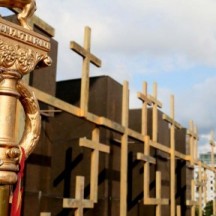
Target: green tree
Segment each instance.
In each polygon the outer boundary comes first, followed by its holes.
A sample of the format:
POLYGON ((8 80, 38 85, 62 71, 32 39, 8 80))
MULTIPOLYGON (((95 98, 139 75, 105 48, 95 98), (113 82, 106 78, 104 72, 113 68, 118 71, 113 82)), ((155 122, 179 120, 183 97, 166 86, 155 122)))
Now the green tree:
POLYGON ((213 201, 212 200, 208 202, 207 201, 206 207, 205 205, 204 212, 205 214, 203 215, 207 216, 211 216, 213 213, 213 201))

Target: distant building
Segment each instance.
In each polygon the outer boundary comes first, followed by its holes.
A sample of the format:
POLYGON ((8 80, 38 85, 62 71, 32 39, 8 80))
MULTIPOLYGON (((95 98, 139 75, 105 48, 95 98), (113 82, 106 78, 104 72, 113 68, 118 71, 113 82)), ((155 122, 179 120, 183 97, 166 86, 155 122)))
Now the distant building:
MULTIPOLYGON (((200 160, 205 163, 209 165, 211 165, 211 152, 206 152, 208 153, 201 153, 200 156, 200 160)), ((214 160, 216 163, 216 153, 214 156, 214 160)))
MULTIPOLYGON (((207 193, 206 202, 213 200, 214 200, 215 196, 215 176, 213 172, 209 170, 206 170, 207 179, 206 186, 207 193)), ((211 159, 211 152, 206 152, 208 153, 201 153, 199 159, 203 162, 210 166, 212 166, 211 159)), ((196 181, 199 177, 199 169, 196 165, 194 171, 194 177, 196 181)), ((198 188, 198 186, 195 191, 195 197, 197 201, 199 197, 198 188)), ((203 198, 202 196, 203 204, 203 208, 205 204, 205 196, 203 192, 203 198)), ((216 161, 216 155, 215 153, 214 157, 215 163, 216 161)))

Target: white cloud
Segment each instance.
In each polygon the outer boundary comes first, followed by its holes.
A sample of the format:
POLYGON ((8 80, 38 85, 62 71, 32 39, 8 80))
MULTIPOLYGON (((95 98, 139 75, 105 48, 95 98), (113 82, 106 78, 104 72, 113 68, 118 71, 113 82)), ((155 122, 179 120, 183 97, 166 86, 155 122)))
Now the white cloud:
POLYGON ((194 120, 196 122, 201 133, 205 133, 210 131, 211 130, 215 130, 216 124, 216 117, 215 113, 216 101, 214 98, 216 98, 216 76, 208 78, 201 83, 197 84, 189 89, 182 89, 181 93, 177 94, 177 109, 178 115, 185 125, 190 119, 194 120))
MULTIPOLYGON (((69 41, 74 40, 81 44, 83 43, 83 38, 84 26, 89 25, 92 29, 92 52, 102 59, 102 69, 91 67, 91 74, 96 75, 106 74, 111 76, 121 82, 124 80, 130 80, 131 86, 131 107, 140 107, 140 102, 136 97, 136 93, 141 87, 133 83, 135 75, 139 75, 141 79, 146 80, 145 75, 158 75, 158 79, 167 72, 174 72, 178 70, 183 72, 200 66, 216 68, 216 15, 215 11, 216 5, 216 1, 212 0, 132 0, 101 1, 65 0, 59 1, 37 0, 38 10, 37 14, 43 19, 56 28, 56 38, 59 42, 58 79, 67 79, 81 76, 81 65, 82 59, 69 49, 69 41)), ((216 105, 216 77, 206 73, 206 78, 190 88, 184 88, 184 81, 191 75, 185 73, 183 80, 176 80, 176 85, 182 85, 182 92, 175 92, 176 110, 176 117, 186 128, 190 119, 193 119, 197 124, 201 134, 205 134, 211 129, 215 129, 216 121, 215 109, 216 105)), ((169 113, 169 96, 172 91, 169 85, 165 88, 159 86, 159 97, 164 104, 163 109, 166 113, 169 113)))
MULTIPOLYGON (((112 56, 118 55, 119 62, 129 65, 131 56, 138 56, 143 59, 150 58, 154 58, 164 63, 163 67, 167 70, 172 70, 175 66, 195 65, 193 64, 216 66, 215 62, 216 50, 216 14, 215 12, 216 2, 212 0, 166 0, 162 1, 158 0, 141 0, 127 1, 119 0, 114 2, 88 1, 73 1, 67 0, 59 1, 41 0, 37 2, 38 6, 38 14, 44 19, 56 28, 56 37, 60 44, 59 55, 61 59, 69 59, 60 62, 58 79, 67 77, 61 73, 72 68, 68 65, 73 63, 73 59, 69 54, 69 40, 75 40, 82 44, 83 38, 83 30, 84 26, 89 25, 92 29, 92 49, 94 53, 103 56, 103 59, 108 59, 113 60, 112 56), (178 63, 178 59, 183 60, 182 64, 178 63)), ((115 66, 113 62, 104 60, 104 71, 108 72, 112 71, 115 66), (112 64, 113 68, 108 65, 112 64)))

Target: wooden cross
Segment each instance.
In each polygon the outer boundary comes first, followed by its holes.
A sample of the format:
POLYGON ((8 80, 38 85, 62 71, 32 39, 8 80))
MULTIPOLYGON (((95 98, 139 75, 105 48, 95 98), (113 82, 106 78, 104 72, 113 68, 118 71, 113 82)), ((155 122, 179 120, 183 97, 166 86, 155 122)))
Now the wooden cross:
POLYGON ((161 186, 161 172, 157 171, 156 172, 156 199, 157 203, 156 208, 156 216, 161 216, 161 206, 164 205, 168 205, 168 199, 162 199, 161 194, 162 193, 161 186))
POLYGON ((149 136, 147 136, 147 106, 149 105, 153 105, 153 117, 152 136, 156 143, 157 139, 157 135, 158 119, 157 111, 158 107, 162 107, 162 104, 158 101, 157 96, 157 87, 156 83, 154 83, 153 90, 153 96, 147 94, 147 84, 148 83, 144 82, 143 87, 143 93, 138 93, 138 98, 142 100, 143 101, 142 112, 142 119, 141 132, 144 138, 144 153, 137 153, 137 160, 140 160, 144 162, 144 185, 143 183, 144 189, 143 187, 144 193, 144 205, 156 205, 156 216, 161 216, 161 207, 162 205, 166 205, 170 204, 168 199, 163 199, 161 196, 161 174, 158 170, 156 173, 156 198, 151 198, 150 195, 149 191, 150 183, 150 164, 156 164, 156 159, 150 156, 150 141, 151 143, 149 136))
POLYGON ((138 160, 142 160, 144 163, 144 204, 147 205, 156 205, 156 216, 161 216, 161 206, 163 205, 167 205, 169 204, 169 200, 167 199, 163 199, 161 196, 161 172, 157 171, 156 174, 156 198, 151 198, 149 193, 150 181, 150 164, 156 164, 156 162, 155 158, 151 157, 150 154, 150 140, 149 136, 145 136, 144 154, 140 153, 137 153, 137 158, 138 160))
POLYGON ((100 131, 98 127, 95 127, 92 133, 92 140, 89 140, 85 138, 81 138, 79 141, 79 145, 85 147, 92 149, 91 158, 91 168, 90 187, 90 198, 95 204, 98 200, 98 182, 99 164, 99 152, 110 153, 110 147, 104 144, 99 143, 100 131))
POLYGON ((149 163, 156 164, 156 159, 150 156, 150 152, 149 137, 145 135, 147 135, 147 117, 148 119, 147 111, 147 107, 148 105, 152 105, 152 101, 149 98, 147 92, 147 84, 145 81, 143 84, 143 93, 138 92, 137 96, 143 102, 142 109, 142 113, 141 130, 141 134, 145 137, 144 144, 144 154, 140 153, 137 153, 137 159, 145 162, 144 165, 144 193, 147 193, 143 196, 145 197, 149 197, 149 177, 150 172, 149 168, 149 163))
POLYGON ((156 164, 156 159, 150 156, 150 140, 149 136, 145 136, 144 149, 144 154, 142 153, 137 153, 137 160, 140 160, 144 162, 144 179, 143 177, 144 182, 143 187, 144 185, 143 191, 144 189, 144 203, 145 205, 145 200, 150 198, 149 192, 150 182, 150 164, 156 164))
POLYGON ((163 115, 163 119, 169 123, 170 125, 170 215, 175 216, 176 209, 175 194, 175 165, 176 167, 175 158, 175 129, 181 129, 181 125, 175 121, 174 106, 174 97, 175 96, 171 95, 170 102, 170 110, 171 112, 170 117, 164 114, 163 115))
POLYGON ((148 111, 147 108, 148 104, 149 106, 152 105, 152 101, 149 98, 147 94, 147 84, 145 81, 143 84, 143 93, 139 92, 137 93, 137 97, 143 102, 142 109, 142 111, 141 130, 142 135, 145 136, 147 135, 147 126, 148 120, 147 122, 148 117, 147 112, 148 111))
POLYGON ((75 195, 75 199, 64 198, 63 201, 63 208, 75 208, 75 216, 83 216, 84 210, 86 208, 93 208, 94 206, 94 202, 91 200, 84 199, 84 177, 80 176, 77 176, 76 179, 76 186, 75 195))
MULTIPOLYGON (((193 122, 194 121, 190 121, 189 124, 189 129, 187 130, 187 134, 189 138, 190 157, 190 164, 189 168, 190 168, 194 169, 195 158, 197 158, 197 156, 195 154, 195 149, 197 149, 196 145, 197 145, 198 136, 196 127, 193 122)), ((195 216, 195 212, 196 206, 200 205, 198 204, 200 203, 195 200, 195 181, 193 178, 191 181, 191 200, 187 200, 186 203, 187 206, 190 206, 191 216, 195 216)))
POLYGON ((150 173, 150 164, 156 164, 156 162, 155 158, 151 157, 150 154, 150 144, 149 140, 150 140, 149 136, 147 136, 147 117, 148 119, 147 111, 147 107, 148 105, 152 105, 152 102, 149 97, 147 93, 147 84, 145 81, 143 84, 143 93, 138 92, 137 96, 143 103, 142 108, 142 112, 141 131, 142 136, 143 134, 144 140, 144 153, 137 153, 137 159, 143 161, 144 163, 144 198, 149 198, 149 191, 150 173))
POLYGON ((152 119, 153 117, 152 132, 152 138, 153 142, 157 142, 158 126, 158 108, 162 108, 162 104, 157 98, 157 83, 154 83, 153 86, 153 93, 152 97, 151 95, 148 96, 151 101, 153 105, 153 115, 152 119))
POLYGON ((80 101, 81 115, 86 116, 86 115, 88 111, 89 90, 89 79, 90 63, 91 63, 98 67, 101 67, 101 60, 99 59, 90 52, 91 42, 91 30, 89 27, 85 27, 84 42, 84 47, 81 47, 80 45, 73 41, 70 44, 70 48, 78 54, 83 57, 82 75, 81 88, 81 96, 80 101))
POLYGON ((197 131, 197 127, 194 125, 193 121, 190 121, 189 124, 189 129, 187 131, 187 135, 189 136, 189 140, 190 156, 190 164, 191 168, 194 168, 194 162, 197 161, 197 142, 199 138, 198 135, 197 131))
POLYGON ((120 216, 124 216, 127 215, 127 185, 128 171, 127 173, 128 167, 128 132, 129 112, 129 93, 128 82, 126 81, 124 81, 123 86, 123 94, 122 99, 123 97, 122 104, 122 125, 125 129, 123 135, 122 133, 121 142, 121 160, 120 165, 121 169, 120 180, 120 216))
POLYGON ((144 204, 149 205, 155 205, 156 207, 156 216, 161 216, 161 209, 162 205, 167 205, 169 204, 169 200, 167 199, 163 199, 161 195, 162 194, 161 189, 161 173, 160 171, 156 171, 156 198, 146 198, 144 204))

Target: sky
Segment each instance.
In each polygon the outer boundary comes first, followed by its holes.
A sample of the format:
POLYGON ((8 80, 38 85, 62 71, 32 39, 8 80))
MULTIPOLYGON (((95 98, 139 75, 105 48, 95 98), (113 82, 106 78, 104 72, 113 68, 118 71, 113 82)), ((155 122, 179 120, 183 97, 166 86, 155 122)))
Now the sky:
POLYGON ((117 0, 113 1, 103 0, 37 0, 37 8, 36 15, 55 28, 55 39, 59 42, 58 65, 57 80, 63 80, 77 78, 81 77, 82 58, 68 48, 71 40, 83 45, 84 31, 84 27, 88 26, 92 29, 91 38, 91 49, 92 53, 102 60, 102 68, 97 68, 91 65, 91 76, 109 75, 121 83, 125 80, 129 80, 130 94, 130 104, 131 108, 137 108, 141 107, 141 102, 136 98, 136 93, 142 90, 142 83, 147 80, 148 86, 148 93, 152 94, 152 86, 155 81, 158 85, 158 97, 163 103, 162 111, 169 114, 169 102, 170 94, 175 95, 175 116, 177 121, 181 123, 183 127, 188 127, 189 120, 193 120, 197 126, 200 136, 200 150, 201 152, 210 150, 208 142, 209 136, 211 130, 216 130, 216 114, 215 114, 216 102, 216 0, 117 0))

